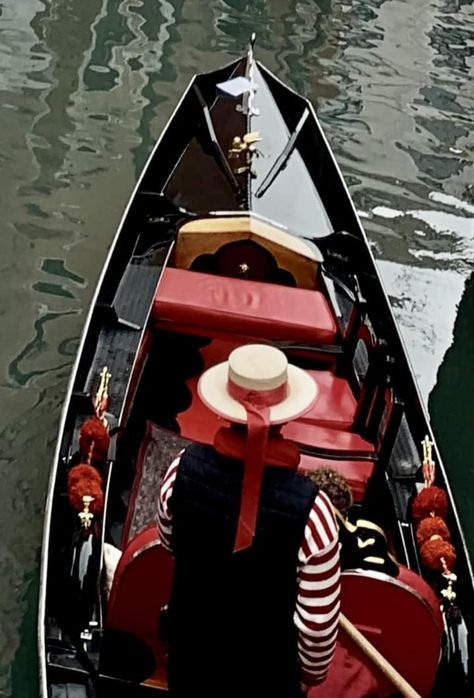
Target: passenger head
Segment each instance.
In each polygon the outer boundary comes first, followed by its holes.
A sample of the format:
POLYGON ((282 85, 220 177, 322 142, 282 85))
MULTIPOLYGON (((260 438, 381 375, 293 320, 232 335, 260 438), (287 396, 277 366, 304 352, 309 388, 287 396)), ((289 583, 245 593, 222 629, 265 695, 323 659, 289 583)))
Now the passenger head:
POLYGON ((307 477, 317 485, 320 489, 326 493, 334 508, 337 509, 344 518, 347 516, 349 510, 353 503, 352 493, 349 485, 346 479, 333 469, 328 467, 324 467, 316 470, 306 472, 307 477))

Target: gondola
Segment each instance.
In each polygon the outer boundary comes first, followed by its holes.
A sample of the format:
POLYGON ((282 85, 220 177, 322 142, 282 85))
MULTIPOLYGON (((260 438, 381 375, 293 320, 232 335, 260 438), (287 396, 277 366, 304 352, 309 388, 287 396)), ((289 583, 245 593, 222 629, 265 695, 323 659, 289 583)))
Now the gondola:
MULTIPOLYGON (((160 545, 155 519, 159 483, 172 458, 189 442, 212 443, 219 422, 200 400, 196 387, 201 371, 227 358, 231 348, 254 341, 276 345, 296 364, 313 375, 320 394, 311 414, 286 426, 286 436, 300 445, 302 469, 310 471, 329 465, 349 481, 354 501, 347 528, 358 538, 359 558, 346 564, 342 576, 342 612, 420 696, 471 696, 474 578, 448 479, 368 242, 339 169, 311 104, 285 85, 254 58, 252 44, 246 55, 222 68, 193 78, 159 139, 131 197, 107 257, 86 322, 65 401, 45 509, 38 625, 40 688, 42 698, 167 695, 166 632, 163 619, 173 576, 173 559, 160 545)), ((340 642, 350 654, 351 644, 341 629, 340 642)), ((352 698, 350 684, 337 695, 352 698)), ((199 686, 195 695, 205 695, 205 686, 199 686)))

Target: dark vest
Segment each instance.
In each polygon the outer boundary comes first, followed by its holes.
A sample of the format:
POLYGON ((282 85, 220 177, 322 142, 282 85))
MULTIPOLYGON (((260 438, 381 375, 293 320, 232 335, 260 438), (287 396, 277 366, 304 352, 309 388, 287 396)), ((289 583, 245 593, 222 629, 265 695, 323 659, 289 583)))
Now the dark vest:
POLYGON ((172 542, 176 565, 174 585, 170 607, 170 650, 169 663, 170 685, 176 696, 196 696, 196 679, 203 682, 203 696, 250 698, 267 695, 272 698, 292 698, 298 695, 298 677, 296 631, 293 620, 297 589, 297 558, 307 520, 319 488, 306 478, 287 468, 269 466, 265 468, 255 539, 250 549, 233 553, 240 502, 243 468, 242 462, 223 457, 211 447, 194 444, 187 448, 181 459, 170 504, 173 524, 172 542))

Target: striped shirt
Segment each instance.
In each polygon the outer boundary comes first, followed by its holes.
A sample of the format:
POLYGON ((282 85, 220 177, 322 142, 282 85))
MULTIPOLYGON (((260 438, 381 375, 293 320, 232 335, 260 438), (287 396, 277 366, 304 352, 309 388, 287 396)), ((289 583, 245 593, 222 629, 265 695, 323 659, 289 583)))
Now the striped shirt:
MULTIPOLYGON (((326 677, 329 665, 334 654, 338 629, 339 613, 340 577, 338 528, 329 498, 320 490, 316 497, 305 527, 303 540, 299 549, 296 573, 298 586, 294 621, 298 631, 298 651, 302 674, 301 678, 305 684, 314 685, 322 682, 326 677)), ((158 515, 157 519, 161 543, 171 553, 172 519, 169 506, 182 451, 169 467, 162 484, 158 501, 158 515)))

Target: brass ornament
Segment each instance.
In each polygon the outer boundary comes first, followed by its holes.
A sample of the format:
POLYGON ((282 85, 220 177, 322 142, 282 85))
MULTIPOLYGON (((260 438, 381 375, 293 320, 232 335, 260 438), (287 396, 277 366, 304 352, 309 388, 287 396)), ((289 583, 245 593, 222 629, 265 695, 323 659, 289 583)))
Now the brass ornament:
POLYGON ((83 511, 79 512, 78 515, 81 522, 82 528, 86 529, 90 528, 94 514, 90 510, 90 505, 94 499, 94 497, 85 494, 82 498, 84 506, 83 511))
POLYGON ((427 434, 421 443, 423 450, 423 460, 422 469, 425 487, 429 487, 433 484, 435 477, 435 464, 432 458, 432 448, 434 444, 430 439, 427 434))
POLYGON ((262 140, 258 131, 246 133, 243 137, 237 136, 233 137, 232 146, 228 151, 228 159, 236 161, 233 171, 235 175, 245 175, 249 174, 253 177, 256 177, 256 173, 252 167, 252 162, 254 157, 258 157, 259 153, 256 144, 262 140))
POLYGON ((453 572, 447 567, 445 559, 441 557, 441 560, 443 567, 442 577, 447 581, 447 587, 441 590, 441 594, 447 601, 451 603, 455 600, 457 595, 453 588, 454 584, 457 580, 457 575, 453 572))
POLYGON ((108 398, 108 387, 111 376, 111 374, 105 365, 100 374, 100 381, 98 389, 93 402, 95 411, 98 418, 102 420, 104 426, 107 426, 107 421, 104 415, 107 408, 108 398))

